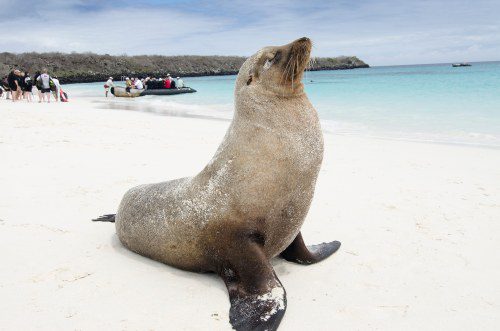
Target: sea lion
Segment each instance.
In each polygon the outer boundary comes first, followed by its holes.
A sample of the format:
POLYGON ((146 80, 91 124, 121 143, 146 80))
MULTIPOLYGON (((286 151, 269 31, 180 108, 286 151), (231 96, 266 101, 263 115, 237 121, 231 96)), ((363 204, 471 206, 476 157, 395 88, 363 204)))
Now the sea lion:
POLYGON ((263 48, 244 62, 236 80, 234 118, 220 146, 209 164, 198 175, 160 183, 138 186, 128 191, 123 198, 116 215, 104 215, 98 221, 116 221, 117 234, 122 244, 136 253, 184 270, 217 273, 225 281, 230 297, 230 322, 235 330, 276 330, 286 310, 286 293, 268 260, 279 255, 288 260, 302 264, 319 262, 334 253, 341 245, 337 241, 310 246, 304 244, 300 231, 311 202, 323 155, 323 138, 317 113, 306 96, 301 79, 309 60, 312 42, 304 37, 284 46, 263 48))

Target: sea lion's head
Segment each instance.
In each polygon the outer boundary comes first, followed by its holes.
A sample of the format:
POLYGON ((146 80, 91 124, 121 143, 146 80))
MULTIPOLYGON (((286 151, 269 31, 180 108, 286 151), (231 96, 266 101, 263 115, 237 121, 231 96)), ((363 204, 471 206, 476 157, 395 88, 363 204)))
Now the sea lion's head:
POLYGON ((263 93, 271 93, 285 97, 300 95, 303 93, 303 85, 301 81, 303 73, 309 62, 312 43, 309 38, 304 37, 282 46, 271 46, 263 48, 246 60, 240 69, 236 84, 236 90, 237 94, 243 93, 244 94, 258 90, 263 93))

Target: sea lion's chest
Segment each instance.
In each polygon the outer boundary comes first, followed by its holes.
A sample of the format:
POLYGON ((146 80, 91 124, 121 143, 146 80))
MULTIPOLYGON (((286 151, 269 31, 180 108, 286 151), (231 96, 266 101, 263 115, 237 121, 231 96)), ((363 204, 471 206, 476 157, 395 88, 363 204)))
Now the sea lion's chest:
POLYGON ((318 118, 315 110, 306 108, 297 115, 288 117, 281 122, 277 129, 269 133, 274 137, 268 139, 274 142, 275 149, 273 153, 277 160, 283 160, 286 165, 286 172, 290 175, 300 175, 313 174, 318 171, 322 161, 323 155, 323 136, 318 118))
MULTIPOLYGON (((236 200, 234 205, 241 206, 240 210, 244 212, 249 211, 252 217, 262 217, 272 211, 279 213, 300 193, 303 200, 308 200, 311 195, 307 191, 313 190, 323 157, 323 138, 320 126, 313 108, 314 113, 307 114, 297 117, 287 116, 259 119, 254 117, 253 121, 236 122, 227 137, 228 144, 217 158, 219 165, 229 163, 229 173, 234 185, 229 186, 236 194, 228 194, 236 200)), ((310 201, 304 201, 307 207, 310 201)))
POLYGON ((323 136, 319 124, 305 128, 300 128, 294 132, 290 133, 285 137, 281 137, 284 141, 282 154, 289 159, 291 168, 299 172, 309 172, 312 168, 319 167, 321 164, 323 156, 323 136))

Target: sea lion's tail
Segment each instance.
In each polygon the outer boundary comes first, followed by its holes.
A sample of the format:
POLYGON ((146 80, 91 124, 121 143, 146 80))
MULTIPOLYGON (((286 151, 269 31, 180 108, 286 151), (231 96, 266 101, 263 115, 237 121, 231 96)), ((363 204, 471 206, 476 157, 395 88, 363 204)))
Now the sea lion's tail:
POLYGON ((92 220, 92 221, 107 222, 115 222, 115 218, 116 214, 108 214, 104 215, 92 220))

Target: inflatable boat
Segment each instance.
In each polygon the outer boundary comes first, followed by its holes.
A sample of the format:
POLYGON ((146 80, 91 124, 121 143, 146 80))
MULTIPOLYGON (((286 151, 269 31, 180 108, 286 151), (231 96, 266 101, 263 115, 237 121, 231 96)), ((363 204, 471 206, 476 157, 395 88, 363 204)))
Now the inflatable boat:
POLYGON ((166 89, 130 89, 130 92, 127 92, 125 87, 111 87, 111 93, 117 97, 137 97, 149 95, 156 95, 160 96, 167 95, 173 95, 187 93, 193 93, 197 91, 189 87, 166 89))

